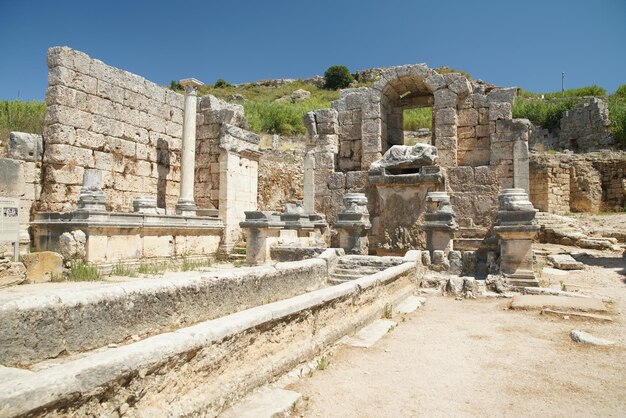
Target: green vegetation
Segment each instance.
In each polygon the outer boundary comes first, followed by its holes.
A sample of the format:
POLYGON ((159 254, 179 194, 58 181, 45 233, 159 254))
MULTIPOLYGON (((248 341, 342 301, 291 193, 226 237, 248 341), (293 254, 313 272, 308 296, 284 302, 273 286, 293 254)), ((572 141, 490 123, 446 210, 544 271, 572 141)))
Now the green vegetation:
POLYGON ((116 263, 113 268, 111 274, 115 276, 131 277, 135 277, 137 276, 137 272, 133 269, 127 265, 124 264, 120 262, 116 263))
POLYGON ((512 111, 514 118, 525 118, 530 120, 534 125, 541 126, 548 129, 553 129, 559 127, 560 120, 566 111, 574 108, 580 102, 575 99, 566 99, 542 100, 518 98, 514 103, 512 111))
POLYGON ((606 97, 606 90, 596 85, 574 89, 566 90, 563 98, 561 92, 543 93, 534 93, 521 90, 513 106, 513 118, 527 118, 534 124, 549 129, 558 128, 560 120, 564 113, 584 101, 583 97, 596 96, 604 97, 608 104, 611 123, 609 128, 615 135, 616 144, 621 148, 626 148, 626 85, 622 85, 610 96, 606 97), (539 100, 542 95, 545 100, 539 100))
POLYGON ((383 315, 383 319, 392 319, 393 315, 393 305, 389 303, 386 303, 384 309, 383 315))
POLYGON ((464 71, 460 70, 453 69, 446 66, 441 67, 433 69, 439 73, 439 74, 458 73, 462 75, 469 80, 473 80, 470 74, 464 71))
POLYGON ((225 79, 221 78, 217 80, 214 85, 215 88, 221 88, 232 87, 232 85, 224 80, 225 79))
POLYGON ((245 99, 243 106, 249 123, 249 127, 253 132, 289 135, 300 135, 305 133, 305 127, 301 118, 308 112, 322 108, 327 108, 331 106, 331 101, 338 99, 340 94, 336 91, 326 90, 302 81, 298 81, 277 87, 254 85, 229 86, 217 88, 213 86, 201 86, 198 90, 198 96, 211 94, 225 101, 231 94, 241 94, 245 99), (311 98, 294 103, 274 101, 299 89, 304 89, 311 92, 311 98))
POLYGON ((546 99, 558 98, 562 98, 563 96, 567 98, 578 97, 601 96, 606 96, 607 94, 605 89, 596 85, 593 85, 580 88, 565 90, 564 95, 561 91, 548 93, 535 93, 521 89, 517 96, 524 98, 541 98, 542 96, 546 99))
POLYGON ((70 267, 69 271, 67 275, 67 280, 72 281, 93 281, 100 280, 101 276, 99 271, 97 267, 80 261, 73 261, 70 267))
POLYGON ((331 90, 336 90, 349 87, 354 80, 354 78, 346 66, 336 65, 330 67, 325 71, 324 76, 324 82, 325 80, 324 88, 331 90))
POLYGON ((318 370, 322 371, 326 369, 327 369, 330 364, 330 363, 325 355, 322 355, 318 360, 315 368, 318 370))
POLYGON ((429 108, 422 108, 408 109, 404 111, 404 123, 403 121, 404 130, 412 131, 416 131, 420 128, 425 128, 432 129, 432 108, 428 107, 429 108))
POLYGON ((33 101, 29 102, 23 102, 19 100, 12 101, 0 100, 0 141, 5 143, 10 131, 18 131, 41 134, 43 130, 43 126, 45 110, 45 103, 33 101))
MULTIPOLYGON (((609 114, 611 124, 609 128, 614 134, 616 143, 622 148, 626 148, 626 89, 624 89, 625 96, 620 96, 616 94, 610 96, 608 100, 609 114)), ((626 87, 626 85, 624 85, 620 87, 626 87)))

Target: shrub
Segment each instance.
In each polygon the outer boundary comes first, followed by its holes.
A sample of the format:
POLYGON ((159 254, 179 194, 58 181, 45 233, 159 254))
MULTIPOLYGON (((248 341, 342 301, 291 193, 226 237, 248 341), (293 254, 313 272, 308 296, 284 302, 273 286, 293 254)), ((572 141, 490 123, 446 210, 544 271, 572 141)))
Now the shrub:
POLYGON ((624 85, 619 86, 613 94, 612 96, 624 99, 626 99, 626 84, 622 84, 624 85))
POLYGON ((518 94, 518 97, 527 98, 538 98, 542 96, 547 99, 554 98, 562 98, 563 96, 567 98, 583 97, 594 96, 606 96, 607 94, 605 89, 596 85, 592 85, 579 88, 565 90, 564 93, 560 91, 547 93, 535 93, 521 89, 518 94))
POLYGON ((217 80, 214 85, 215 88, 223 88, 232 87, 232 85, 224 80, 224 79, 221 78, 217 80))
POLYGON ((335 65, 337 66, 332 66, 327 69, 324 74, 324 82, 325 80, 324 88, 331 90, 335 90, 348 87, 354 80, 353 76, 345 66, 335 65))
POLYGON ((76 261, 71 263, 70 269, 67 276, 69 281, 91 281, 100 280, 101 276, 99 271, 97 267, 80 261, 76 261))
POLYGON ((615 94, 609 98, 608 102, 610 122, 611 123, 609 129, 613 132, 616 144, 622 148, 626 148, 626 97, 623 98, 615 94))
POLYGON ((182 91, 183 89, 183 88, 180 84, 180 83, 174 80, 172 80, 169 88, 174 91, 182 91))

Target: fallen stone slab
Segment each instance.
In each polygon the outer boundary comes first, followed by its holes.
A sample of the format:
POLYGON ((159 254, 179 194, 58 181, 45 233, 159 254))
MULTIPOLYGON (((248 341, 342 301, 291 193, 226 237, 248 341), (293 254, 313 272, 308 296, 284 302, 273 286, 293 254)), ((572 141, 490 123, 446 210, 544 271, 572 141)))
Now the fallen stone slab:
POLYGON ((288 390, 276 388, 262 388, 245 398, 238 404, 220 414, 220 418, 270 418, 283 416, 287 416, 293 406, 302 396, 300 393, 288 390))
POLYGON ((563 270, 580 270, 584 269, 584 265, 574 259, 571 255, 567 254, 556 254, 548 256, 548 261, 550 261, 555 268, 563 270))
POLYGON ((567 276, 568 274, 567 272, 559 269, 548 267, 544 267, 542 270, 542 274, 545 274, 559 276, 567 276))
POLYGON ((561 296, 579 298, 595 298, 600 300, 606 303, 614 303, 614 299, 604 296, 591 295, 583 293, 577 292, 564 291, 559 289, 551 288, 526 287, 522 289, 525 294, 538 295, 546 295, 561 296))
POLYGON ((401 314, 407 314, 413 312, 418 309, 426 302, 426 298, 422 297, 413 296, 409 296, 408 298, 397 306, 396 311, 401 314))
POLYGON ((541 310, 545 309, 566 310, 585 312, 604 312, 608 311, 601 299, 562 296, 544 295, 516 295, 511 304, 511 309, 522 310, 541 310))
POLYGON ((586 313, 571 311, 564 311, 545 309, 540 313, 545 314, 554 315, 566 317, 571 317, 583 319, 589 319, 603 321, 611 322, 614 320, 610 317, 605 315, 586 313))
POLYGON ((570 333, 570 337, 574 342, 593 345, 604 346, 614 345, 616 343, 613 341, 604 339, 596 337, 590 334, 583 331, 577 330, 572 330, 570 333))
POLYGON ((397 325, 395 321, 383 319, 380 319, 361 329, 355 336, 346 338, 342 340, 343 344, 355 347, 364 348, 369 348, 381 338, 393 327, 397 325))

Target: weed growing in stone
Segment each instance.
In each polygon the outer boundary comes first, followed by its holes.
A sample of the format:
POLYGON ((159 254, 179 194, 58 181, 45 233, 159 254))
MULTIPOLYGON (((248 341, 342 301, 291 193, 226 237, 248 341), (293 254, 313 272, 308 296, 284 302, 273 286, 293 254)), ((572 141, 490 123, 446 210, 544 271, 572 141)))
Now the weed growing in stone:
POLYGON ((326 356, 321 356, 316 365, 316 370, 320 370, 321 371, 326 369, 330 364, 326 356))
POLYGON ((166 266, 164 264, 155 262, 147 263, 142 262, 139 266, 137 272, 143 274, 159 274, 166 270, 166 266))
POLYGON ((393 305, 389 303, 388 302, 385 306, 383 316, 384 319, 392 319, 393 313, 393 305))
POLYGON ((93 281, 100 280, 101 276, 99 271, 97 267, 80 261, 72 262, 70 269, 67 275, 67 279, 70 281, 93 281))
POLYGON ((124 264, 120 262, 116 263, 118 264, 115 264, 112 270, 112 275, 117 276, 132 277, 136 277, 137 275, 137 271, 136 271, 127 265, 124 264))
POLYGON ((212 259, 206 258, 208 259, 194 260, 189 260, 188 258, 184 258, 181 266, 181 270, 184 271, 190 271, 195 270, 202 267, 210 267, 212 264, 212 259))

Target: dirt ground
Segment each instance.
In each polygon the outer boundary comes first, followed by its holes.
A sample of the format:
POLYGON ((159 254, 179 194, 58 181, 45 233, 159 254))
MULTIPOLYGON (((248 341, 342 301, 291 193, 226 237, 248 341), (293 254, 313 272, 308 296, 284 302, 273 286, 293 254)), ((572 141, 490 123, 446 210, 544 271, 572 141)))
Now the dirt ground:
MULTIPOLYGON (((338 345, 329 356, 330 366, 292 384, 289 388, 304 394, 292 416, 315 417, 505 416, 626 416, 626 329, 622 312, 626 312, 626 262, 620 253, 586 251, 590 256, 577 255, 586 265, 585 270, 561 275, 541 274, 543 285, 563 286, 569 291, 579 291, 612 297, 616 302, 608 305, 614 321, 607 323, 542 315, 538 312, 513 311, 508 309, 510 300, 496 299, 456 300, 450 297, 431 296, 422 308, 411 314, 393 317, 399 325, 368 350, 338 345), (569 332, 574 329, 584 330, 598 337, 617 341, 616 346, 602 347, 577 344, 570 339, 569 332)), ((553 251, 569 249, 562 246, 545 246, 553 251)), ((569 251, 582 252, 570 247, 569 251)))

